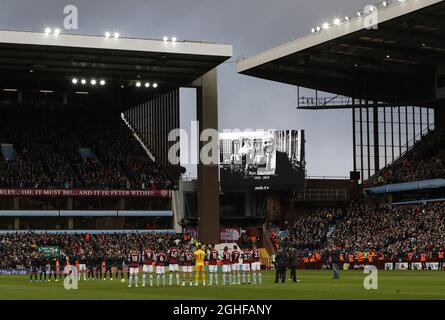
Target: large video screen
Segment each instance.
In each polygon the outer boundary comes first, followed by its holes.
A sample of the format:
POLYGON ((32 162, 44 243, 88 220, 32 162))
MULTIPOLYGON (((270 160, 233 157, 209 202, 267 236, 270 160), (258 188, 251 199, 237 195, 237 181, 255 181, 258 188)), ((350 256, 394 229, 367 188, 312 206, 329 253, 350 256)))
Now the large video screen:
POLYGON ((219 135, 220 151, 220 178, 222 191, 266 190, 275 189, 285 189, 303 187, 305 180, 304 139, 304 130, 268 130, 266 131, 236 132, 222 133, 219 135))

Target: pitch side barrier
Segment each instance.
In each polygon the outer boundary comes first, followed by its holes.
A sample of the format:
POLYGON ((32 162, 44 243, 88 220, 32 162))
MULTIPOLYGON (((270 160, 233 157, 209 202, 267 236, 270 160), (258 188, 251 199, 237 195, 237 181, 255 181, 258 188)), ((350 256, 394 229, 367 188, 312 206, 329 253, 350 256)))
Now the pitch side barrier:
POLYGON ((419 204, 423 204, 437 202, 441 202, 445 201, 445 198, 439 198, 435 199, 426 199, 422 200, 406 201, 396 202, 392 202, 391 205, 402 205, 419 204))
POLYGON ((364 189, 364 193, 367 195, 386 194, 399 192, 403 192, 419 190, 432 189, 442 188, 445 187, 445 179, 434 179, 430 180, 426 180, 410 182, 390 184, 374 187, 364 189))
POLYGON ((87 216, 92 217, 172 217, 174 212, 170 210, 160 211, 146 211, 116 210, 0 210, 0 216, 5 217, 59 217, 83 217, 87 216))

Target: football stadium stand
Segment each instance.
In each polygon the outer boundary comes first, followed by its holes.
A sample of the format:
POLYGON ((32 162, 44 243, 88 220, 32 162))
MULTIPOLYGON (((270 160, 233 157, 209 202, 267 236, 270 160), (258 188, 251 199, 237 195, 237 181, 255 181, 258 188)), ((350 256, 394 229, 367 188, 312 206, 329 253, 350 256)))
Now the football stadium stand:
POLYGON ((328 245, 333 243, 344 253, 344 263, 351 253, 354 257, 353 261, 357 266, 360 255, 360 265, 365 265, 372 261, 377 267, 378 257, 382 257, 381 262, 408 262, 408 255, 413 255, 412 261, 420 261, 422 254, 426 254, 429 261, 438 261, 438 254, 444 250, 445 218, 445 202, 424 203, 407 205, 368 205, 361 202, 353 203, 343 211, 334 209, 322 209, 305 216, 296 218, 287 228, 277 229, 277 242, 281 246, 298 248, 301 258, 309 261, 313 257, 313 262, 317 262, 319 267, 327 265, 328 245), (368 255, 375 255, 375 259, 368 260, 368 255))
POLYGON ((369 181, 365 182, 365 186, 383 185, 387 184, 426 180, 445 177, 445 134, 443 128, 439 126, 415 144, 413 148, 396 161, 376 173, 369 181))
POLYGON ((137 247, 141 251, 148 247, 155 251, 160 250, 169 250, 176 240, 177 244, 181 239, 179 235, 172 233, 134 233, 82 234, 50 233, 13 233, 0 235, 0 269, 16 269, 19 265, 30 269, 32 256, 38 247, 56 247, 60 254, 58 256, 61 266, 65 266, 65 261, 67 257, 73 263, 77 260, 89 261, 89 263, 101 266, 104 257, 110 265, 115 265, 127 260, 130 249, 137 247))
MULTIPOLYGON (((386 172, 388 181, 404 181, 394 167, 394 175, 382 169, 393 163, 395 167, 406 158, 414 157, 413 152, 405 157, 421 139, 433 140, 440 134, 438 129, 433 134, 432 129, 444 126, 444 78, 442 65, 443 51, 441 40, 445 32, 443 26, 435 21, 443 17, 445 2, 440 0, 419 1, 386 1, 359 11, 356 16, 326 22, 323 26, 315 26, 304 36, 278 46, 238 60, 237 69, 242 74, 298 86, 297 107, 311 110, 350 109, 352 114, 352 124, 353 174, 361 174, 357 179, 361 182, 380 177, 379 171, 386 172)), ((432 173, 432 168, 413 168, 407 175, 408 182, 414 179, 413 175, 426 176, 437 176, 436 172, 432 173)), ((425 161, 440 162, 435 155, 425 155, 425 161)))
MULTIPOLYGON (((177 199, 178 179, 184 168, 167 162, 169 148, 172 143, 166 140, 170 131, 179 127, 180 109, 180 90, 185 87, 196 92, 195 107, 200 129, 217 128, 217 86, 216 67, 232 56, 232 46, 196 41, 127 38, 122 36, 115 38, 57 33, 8 31, 0 30, 0 230, 7 230, 151 230, 180 230, 177 199)), ((219 199, 218 170, 213 166, 199 162, 197 190, 197 214, 200 218, 201 237, 209 241, 217 240, 219 227, 219 199)))
POLYGON ((172 189, 176 186, 173 180, 159 163, 154 163, 147 157, 119 116, 119 113, 81 110, 77 108, 74 113, 60 106, 52 106, 41 103, 30 106, 1 106, 0 129, 2 133, 1 143, 13 146, 17 159, 8 161, 1 156, 0 161, 0 188, 23 189, 134 189, 172 189), (82 157, 81 149, 90 149, 88 156, 82 157))
MULTIPOLYGON (((419 1, 385 1, 359 10, 355 17, 349 16, 312 27, 307 34, 272 48, 238 59, 237 70, 241 74, 297 86, 297 109, 313 110, 350 109, 352 118, 352 152, 353 166, 350 177, 364 192, 362 196, 348 197, 349 203, 295 214, 302 201, 309 198, 310 193, 303 190, 296 190, 299 202, 293 205, 294 216, 287 214, 285 223, 269 226, 268 233, 276 246, 298 247, 305 267, 321 267, 327 264, 328 248, 337 247, 342 251, 345 265, 352 254, 351 266, 372 264, 387 268, 402 268, 406 266, 394 264, 417 262, 424 269, 428 261, 443 260, 444 240, 444 152, 445 98, 444 93, 443 44, 440 40, 445 32, 442 22, 445 9, 445 2, 441 0, 419 1), (389 267, 384 262, 395 263, 389 267)), ((321 204, 314 197, 313 204, 321 204)))
MULTIPOLYGON (((70 73, 72 55, 57 49, 69 47, 79 61, 89 55, 89 65, 106 74, 111 86, 107 94, 95 95, 83 105, 81 97, 84 93, 70 87, 69 95, 48 95, 30 79, 29 65, 21 61, 22 73, 14 73, 0 64, 0 71, 6 71, 14 89, 2 90, 0 110, 0 193, 0 237, 0 268, 30 267, 32 256, 40 247, 57 247, 70 262, 84 260, 98 268, 104 259, 113 265, 127 257, 131 248, 167 249, 176 241, 182 247, 191 241, 188 231, 195 232, 205 244, 220 242, 220 199, 236 211, 259 211, 259 202, 267 217, 234 214, 225 234, 238 233, 238 244, 244 249, 260 243, 264 265, 270 267, 275 249, 298 250, 300 268, 329 268, 329 252, 332 247, 341 251, 341 262, 345 268, 360 268, 369 263, 383 269, 442 268, 445 240, 445 209, 444 160, 445 132, 443 50, 441 43, 444 28, 433 29, 445 9, 445 1, 425 0, 421 1, 393 1, 377 8, 380 13, 379 29, 365 28, 364 14, 313 30, 308 36, 238 61, 238 71, 244 74, 317 90, 313 105, 306 108, 317 110, 343 108, 352 109, 353 166, 350 179, 308 179, 304 189, 261 193, 260 201, 243 201, 249 194, 220 194, 217 166, 198 165, 197 193, 189 193, 194 215, 177 217, 175 198, 179 182, 167 166, 167 131, 178 126, 178 88, 189 85, 198 88, 197 111, 202 128, 217 128, 216 75, 212 70, 230 56, 231 49, 203 43, 178 42, 176 47, 165 41, 122 40, 125 44, 110 45, 107 40, 63 35, 57 40, 31 35, 0 33, 15 50, 31 39, 30 50, 51 66, 50 55, 41 46, 49 47, 62 63, 52 67, 58 75, 56 88, 63 92, 70 81, 75 85, 87 70, 81 68, 70 73), (138 79, 154 75, 160 78, 165 89, 145 94, 134 93, 143 85, 138 79), (107 50, 125 70, 116 75, 110 69, 114 61, 90 48, 107 50), (265 218, 266 224, 241 231, 241 221, 256 224, 265 218), (19 88, 21 81, 40 92, 40 97, 27 94, 25 88, 19 88), (318 99, 318 90, 333 93, 332 98, 318 99), (421 183, 428 186, 426 194, 419 191, 421 183), (139 41, 143 41, 144 53, 141 57, 139 41), (425 19, 425 15, 435 15, 436 19, 425 19), (104 62, 102 70, 97 62, 104 62)), ((99 78, 94 72, 85 78, 99 78)))

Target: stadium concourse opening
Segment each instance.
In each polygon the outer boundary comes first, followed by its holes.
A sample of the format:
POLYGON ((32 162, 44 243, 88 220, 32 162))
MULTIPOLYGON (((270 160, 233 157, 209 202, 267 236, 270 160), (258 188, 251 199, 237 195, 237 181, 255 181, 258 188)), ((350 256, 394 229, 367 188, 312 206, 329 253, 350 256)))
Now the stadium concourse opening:
MULTIPOLYGON (((201 129, 217 128, 217 86, 216 67, 232 56, 232 46, 204 42, 152 40, 117 37, 108 37, 9 31, 0 31, 0 228, 8 230, 46 229, 65 230, 177 230, 178 224, 175 214, 175 195, 183 168, 170 165, 167 158, 169 146, 168 133, 179 126, 180 87, 196 88, 197 119, 201 129)), ((198 212, 200 219, 200 237, 208 243, 219 241, 219 187, 217 166, 198 164, 198 212)))

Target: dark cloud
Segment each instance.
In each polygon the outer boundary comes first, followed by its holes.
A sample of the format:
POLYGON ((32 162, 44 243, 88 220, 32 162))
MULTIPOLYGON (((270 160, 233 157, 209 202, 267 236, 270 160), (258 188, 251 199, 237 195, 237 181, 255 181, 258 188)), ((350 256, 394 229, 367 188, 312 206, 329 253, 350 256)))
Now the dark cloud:
MULTIPOLYGON (((0 29, 42 31, 46 25, 63 26, 63 7, 71 3, 79 8, 79 29, 74 33, 102 35, 107 30, 118 30, 122 35, 147 38, 160 38, 164 35, 174 35, 183 40, 205 40, 234 45, 235 57, 269 47, 290 39, 327 19, 331 21, 334 17, 354 14, 359 9, 364 7, 369 1, 357 0, 275 0, 127 0, 79 0, 75 1, 45 0, 0 0, 0 29)), ((252 78, 236 74, 235 63, 227 63, 219 68, 219 76, 220 128, 275 128, 279 129, 290 128, 305 129, 307 136, 307 160, 309 175, 347 175, 352 166, 351 111, 312 112, 296 110, 296 91, 295 87, 252 78)))

